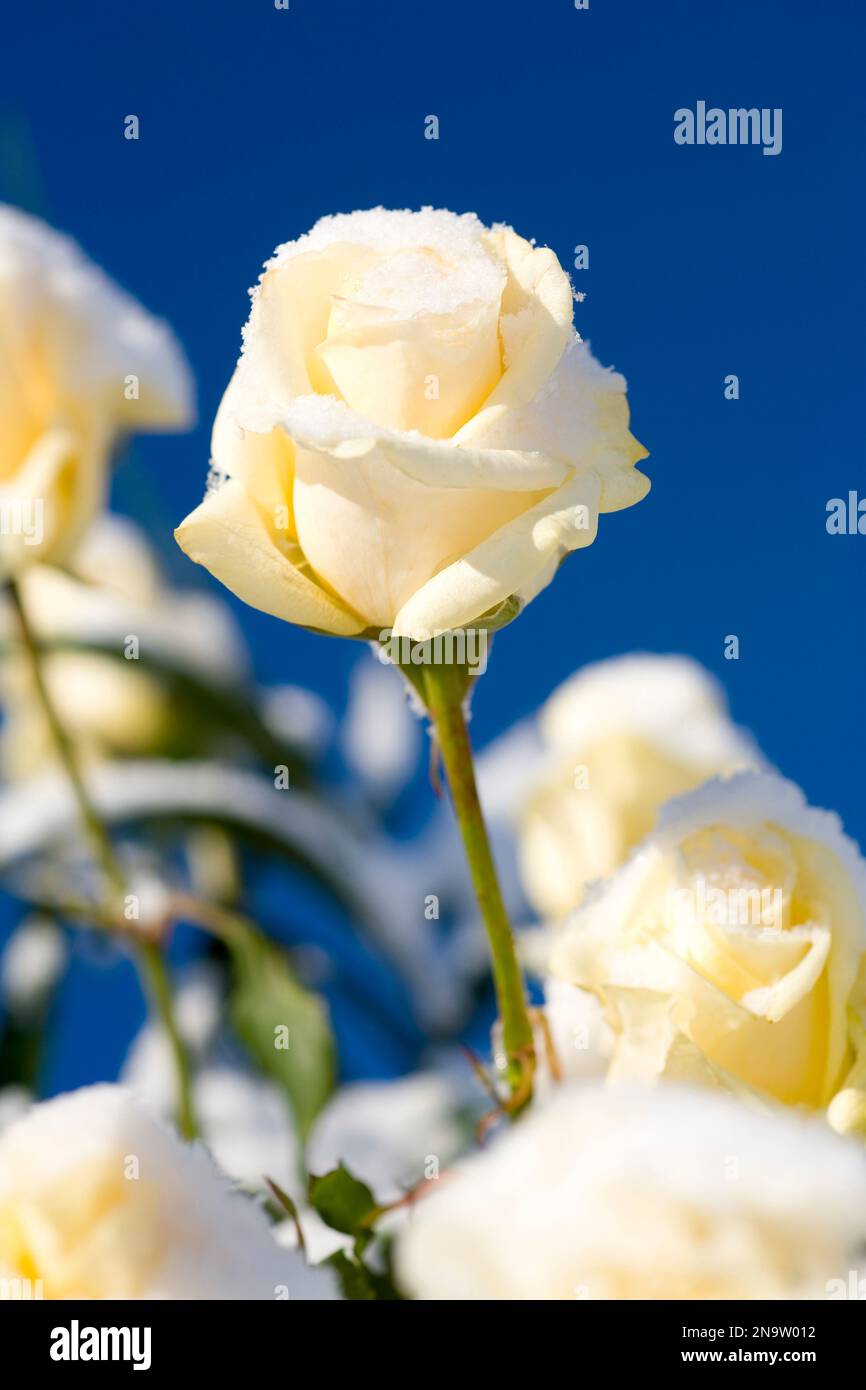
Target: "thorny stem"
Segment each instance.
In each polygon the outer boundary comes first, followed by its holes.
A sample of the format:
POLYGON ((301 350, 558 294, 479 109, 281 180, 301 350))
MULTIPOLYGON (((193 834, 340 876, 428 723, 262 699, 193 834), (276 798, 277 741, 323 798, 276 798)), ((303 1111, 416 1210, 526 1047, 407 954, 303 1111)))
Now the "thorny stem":
MULTIPOLYGON (((122 903, 125 895, 125 880, 106 827, 92 801, 83 777, 72 741, 58 713, 47 684, 42 649, 32 626, 18 584, 12 579, 8 587, 37 697, 73 794, 80 818, 105 881, 103 920, 116 921, 119 916, 114 905, 122 903)), ((193 1139, 197 1133, 192 1102, 192 1075, 188 1056, 175 1019, 169 976, 161 949, 155 942, 135 938, 138 969, 152 1010, 164 1028, 169 1040, 175 1064, 178 1084, 178 1126, 185 1138, 193 1139)))

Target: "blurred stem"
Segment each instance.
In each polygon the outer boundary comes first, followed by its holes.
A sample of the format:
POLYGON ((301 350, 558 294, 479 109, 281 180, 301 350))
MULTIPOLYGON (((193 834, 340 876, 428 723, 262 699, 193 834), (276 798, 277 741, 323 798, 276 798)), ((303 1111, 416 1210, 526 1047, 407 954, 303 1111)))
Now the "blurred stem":
POLYGON ((192 1072, 186 1048, 177 1026, 169 976, 162 950, 154 941, 138 942, 138 957, 139 969, 154 1015, 159 1019, 168 1037, 174 1061, 178 1088, 177 1120, 179 1129, 184 1138, 191 1141, 198 1135, 192 1099, 192 1072))
POLYGON ((112 894, 122 903, 124 892, 124 878, 116 859, 106 828, 91 801, 82 777, 72 742, 58 714, 48 688, 40 644, 30 622, 19 586, 14 579, 9 584, 9 592, 16 615, 31 676, 43 714, 59 757, 71 786, 81 819, 93 851, 112 894))
POLYGON ((452 665, 431 665, 424 667, 424 691, 445 770, 478 904, 488 937, 506 1061, 506 1073, 511 1091, 511 1113, 517 1113, 531 1098, 535 1060, 533 1034, 524 983, 496 871, 476 784, 472 750, 463 709, 466 686, 461 669, 452 665))
POLYGON ((203 899, 195 894, 181 892, 172 895, 171 903, 173 915, 194 925, 218 938, 228 945, 238 945, 251 936, 262 937, 262 933, 254 922, 235 909, 203 899))
MULTIPOLYGON (((22 643, 39 703, 72 791, 81 821, 105 880, 104 920, 119 921, 126 891, 125 879, 106 828, 89 795, 72 741, 56 709, 47 684, 42 649, 30 621, 19 585, 14 579, 9 581, 8 590, 18 622, 22 643)), ((166 1031, 174 1057, 178 1086, 178 1125, 185 1138, 194 1139, 196 1130, 192 1101, 192 1080, 189 1060, 175 1020, 170 980, 162 952, 156 942, 133 937, 138 969, 152 1012, 166 1031)))

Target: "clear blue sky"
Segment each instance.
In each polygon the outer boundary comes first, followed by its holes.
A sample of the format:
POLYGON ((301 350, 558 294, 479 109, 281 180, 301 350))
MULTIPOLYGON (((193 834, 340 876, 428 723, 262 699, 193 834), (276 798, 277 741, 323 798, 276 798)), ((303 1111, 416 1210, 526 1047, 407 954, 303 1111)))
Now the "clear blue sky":
MULTIPOLYGON (((586 296, 576 323, 602 361, 626 373, 637 436, 649 446, 653 492, 641 506, 602 520, 598 543, 569 560, 550 589, 499 639, 475 702, 474 735, 482 743, 532 708, 576 665, 634 648, 691 653, 723 679, 737 720, 753 728, 767 755, 866 843, 863 598, 866 536, 828 536, 825 526, 827 499, 866 487, 863 429, 864 22, 853 0, 726 0, 594 0, 580 13, 570 0, 436 0, 292 0, 287 12, 265 0, 48 3, 9 12, 0 57, 1 197, 30 206, 70 233, 148 306, 172 320, 191 358, 199 384, 201 424, 194 436, 137 445, 135 466, 117 481, 117 501, 168 534, 202 494, 212 414, 237 355, 248 287, 276 243, 298 236, 324 213, 377 205, 441 205, 502 221, 553 247, 568 266, 577 242, 590 245, 590 269, 573 277, 586 296), (680 147, 673 140, 674 110, 698 102, 783 109, 783 151, 775 158, 754 147, 680 147), (740 400, 725 401, 722 382, 729 372, 740 377, 740 400), (723 660, 724 637, 740 637, 740 661, 723 660), (140 117, 140 141, 123 139, 123 119, 140 117), (440 140, 423 139, 424 117, 440 119, 440 140)), ((339 706, 355 650, 350 644, 308 636, 246 609, 240 614, 263 677, 311 684, 339 706)), ((175 576, 206 583, 178 553, 175 576)))

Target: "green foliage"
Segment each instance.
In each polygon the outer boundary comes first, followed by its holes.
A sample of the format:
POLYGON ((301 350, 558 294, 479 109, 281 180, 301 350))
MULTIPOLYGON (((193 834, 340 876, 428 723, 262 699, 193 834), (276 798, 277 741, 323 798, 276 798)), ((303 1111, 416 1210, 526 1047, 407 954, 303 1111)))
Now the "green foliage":
POLYGON ((352 1255, 339 1250, 325 1262, 335 1269, 343 1296, 347 1301, 399 1301, 402 1297, 397 1290, 389 1269, 380 1273, 366 1264, 357 1249, 352 1255))
POLYGON ((332 1229, 355 1238, 351 1251, 339 1250, 326 1261, 335 1269, 344 1298, 353 1301, 392 1301, 400 1299, 390 1269, 388 1242, 377 1241, 377 1250, 384 1260, 385 1268, 380 1270, 371 1265, 367 1257, 375 1237, 373 1228, 376 1220, 389 1209, 378 1204, 370 1188, 355 1176, 342 1164, 322 1176, 310 1176, 308 1199, 319 1215, 332 1229))
POLYGON ((328 1226, 344 1234, 355 1235, 368 1223, 372 1222, 380 1209, 369 1187, 351 1174, 341 1163, 338 1167, 323 1175, 310 1177, 309 1192, 310 1202, 328 1226))
POLYGON ((300 1137, 305 1140, 312 1124, 333 1090, 335 1077, 335 1046, 326 1007, 320 998, 297 981, 282 950, 253 931, 233 933, 226 941, 232 959, 232 981, 230 1011, 232 1025, 258 1067, 281 1087, 290 1103, 300 1137))

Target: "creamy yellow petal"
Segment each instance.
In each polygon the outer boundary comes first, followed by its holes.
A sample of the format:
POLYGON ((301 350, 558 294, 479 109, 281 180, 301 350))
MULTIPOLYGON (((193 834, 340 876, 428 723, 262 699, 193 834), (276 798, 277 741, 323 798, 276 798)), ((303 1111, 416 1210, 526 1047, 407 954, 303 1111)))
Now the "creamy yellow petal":
MULTIPOLYGON (((818 903, 822 918, 831 924, 833 938, 825 974, 828 1041, 824 1093, 827 1101, 839 1083, 849 1057, 849 1008, 866 952, 866 924, 862 898, 862 876, 853 876, 853 863, 843 863, 841 855, 816 838, 798 835, 793 841, 797 864, 798 891, 809 903, 818 903)), ((843 840, 839 850, 856 850, 843 840)))
MULTIPOLYGON (((751 1012, 774 1023, 779 1022, 816 987, 829 956, 832 943, 832 936, 828 928, 794 928, 780 935, 786 938, 784 945, 790 947, 797 939, 804 948, 802 959, 787 971, 781 963, 777 970, 778 978, 768 985, 758 987, 744 995, 742 1001, 751 1012)), ((760 934, 763 951, 768 955, 775 954, 775 935, 765 931, 760 934)))
POLYGON ((775 1017, 757 1011, 762 1000, 756 997, 752 1007, 725 992, 713 977, 678 955, 662 933, 658 939, 648 916, 648 930, 641 931, 641 913, 652 914, 660 903, 662 919, 668 892, 664 885, 664 855, 649 848, 634 858, 610 883, 610 890, 599 889, 559 937, 550 960, 553 975, 607 998, 612 991, 647 991, 668 1001, 670 1025, 699 1048, 710 1063, 752 1089, 787 1103, 821 1104, 824 1100, 827 1051, 826 987, 821 979, 828 947, 825 940, 798 941, 796 950, 804 958, 789 979, 764 992, 763 1007, 775 1017))
POLYGON ((3 528, 0 537, 0 569, 8 575, 37 562, 59 562, 71 551, 91 517, 103 502, 107 485, 107 443, 96 437, 82 439, 61 427, 46 432, 40 437, 15 475, 0 487, 0 509, 3 513, 3 528))
POLYGON ((386 451, 393 465, 408 476, 430 487, 480 489, 507 492, 536 492, 558 488, 571 475, 569 467, 561 461, 537 453, 529 454, 512 450, 477 450, 449 445, 438 446, 414 439, 410 445, 402 445, 386 451))
POLYGON ((243 601, 280 619, 336 635, 355 636, 365 628, 365 623, 298 567, 304 559, 289 541, 281 541, 269 530, 264 516, 238 481, 230 480, 209 494, 174 532, 179 545, 191 559, 205 567, 243 601))
POLYGON ((634 467, 648 453, 630 432, 625 379, 618 373, 600 366, 586 345, 574 334, 547 381, 529 401, 499 413, 483 413, 457 437, 462 442, 471 442, 474 447, 518 449, 560 459, 576 468, 592 469, 601 478, 602 488, 599 511, 617 511, 640 501, 649 490, 649 480, 634 467))
POLYGON ((103 425, 121 433, 129 429, 174 428, 190 425, 194 412, 192 379, 184 356, 167 324, 151 316, 86 258, 75 243, 37 219, 10 207, 0 205, 0 343, 7 367, 17 376, 28 412, 37 414, 44 429, 61 420, 87 430, 86 420, 95 413, 103 425))
POLYGON ((800 975, 791 981, 787 994, 784 987, 767 994, 765 1007, 779 1015, 775 1018, 731 997, 712 979, 662 946, 669 967, 664 986, 673 998, 673 1018, 680 1029, 702 1050, 711 1062, 752 1087, 786 1103, 821 1104, 826 1064, 826 1005, 824 991, 815 987, 826 956, 826 943, 822 943, 804 960, 800 975))
POLYGON ((605 988, 603 996, 607 1017, 613 1028, 614 1045, 607 1077, 610 1083, 637 1081, 652 1084, 664 1073, 677 1032, 672 1015, 671 997, 648 990, 626 989, 610 986, 605 988))
POLYGON ((246 429, 241 424, 245 409, 249 409, 248 385, 250 378, 246 363, 241 361, 226 390, 215 419, 211 445, 213 465, 218 472, 239 481, 258 504, 273 516, 279 507, 287 508, 288 524, 283 528, 291 537, 295 537, 292 515, 292 488, 294 453, 292 442, 283 429, 273 428, 266 432, 246 429))
POLYGON ((454 556, 470 553, 494 531, 529 511, 540 493, 428 487, 394 466, 391 449, 356 445, 356 457, 345 457, 350 451, 296 449, 294 511, 299 544, 317 574, 370 624, 381 629, 391 627, 402 606, 423 591, 432 575, 454 556))
POLYGON ((504 263, 508 278, 502 301, 504 327, 511 330, 505 344, 506 368, 500 380, 477 415, 457 433, 456 442, 469 443, 491 422, 507 411, 530 401, 549 378, 572 337, 573 296, 571 285, 555 254, 549 248, 536 248, 509 228, 498 227, 485 234, 485 241, 504 263))
POLYGON ((574 758, 569 764, 567 777, 556 787, 544 788, 526 805, 522 814, 518 846, 522 880, 534 907, 553 920, 560 920, 577 905, 588 882, 616 869, 622 861, 625 849, 620 822, 610 801, 591 786, 575 789, 574 758))
POLYGON ((571 478, 561 487, 489 537, 477 547, 433 577, 406 602, 394 621, 394 633, 422 638, 467 625, 509 597, 531 585, 543 569, 550 573, 551 562, 568 552, 591 544, 597 534, 599 481, 592 473, 571 478))
POLYGON ((229 404, 228 413, 263 432, 278 424, 295 443, 315 452, 328 453, 338 459, 361 459, 376 449, 404 476, 431 488, 525 492, 538 492, 558 488, 572 473, 570 466, 558 459, 538 452, 465 447, 426 438, 416 432, 404 433, 381 427, 332 402, 316 397, 299 398, 286 411, 267 406, 249 410, 238 395, 229 404))
POLYGON ((326 248, 275 261, 266 270, 255 293, 249 322, 244 333, 244 352, 240 365, 247 377, 247 388, 258 401, 270 400, 286 405, 295 397, 311 393, 338 394, 334 382, 315 349, 326 336, 333 291, 350 268, 370 256, 362 247, 336 242, 326 248))
POLYGON ((345 401, 356 411, 386 426, 404 430, 414 429, 431 438, 446 438, 477 411, 501 376, 498 330, 498 301, 465 304, 445 314, 421 313, 404 319, 371 306, 341 301, 334 306, 327 338, 316 349, 345 401))

